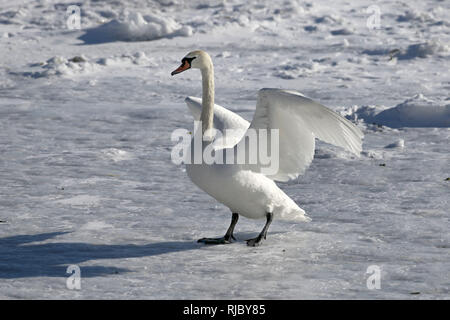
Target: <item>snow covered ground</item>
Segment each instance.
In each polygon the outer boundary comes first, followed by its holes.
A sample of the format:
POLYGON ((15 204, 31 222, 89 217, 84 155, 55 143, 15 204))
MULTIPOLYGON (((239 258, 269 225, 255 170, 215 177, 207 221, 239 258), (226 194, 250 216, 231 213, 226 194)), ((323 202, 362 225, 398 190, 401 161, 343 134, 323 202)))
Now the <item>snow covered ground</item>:
POLYGON ((151 0, 117 1, 78 1, 81 29, 69 30, 78 20, 65 12, 73 2, 64 0, 14 1, 0 0, 0 222, 0 299, 86 299, 97 298, 140 299, 324 299, 347 298, 450 299, 450 240, 449 233, 450 157, 450 1, 249 1, 241 0, 211 1, 151 0), (177 128, 191 128, 194 124, 183 100, 187 95, 201 96, 201 85, 199 72, 188 72, 173 78, 169 75, 187 52, 199 48, 210 52, 216 68, 216 102, 251 120, 258 88, 271 87, 297 90, 356 121, 366 134, 360 159, 320 142, 312 165, 300 179, 279 185, 312 217, 311 223, 295 224, 276 220, 272 225, 266 242, 259 248, 248 248, 244 240, 259 233, 264 222, 241 219, 237 226, 238 242, 225 246, 204 246, 196 243, 197 238, 222 235, 230 223, 230 212, 191 183, 182 167, 170 162, 171 132, 177 128), (81 270, 81 290, 69 290, 66 285, 68 265, 78 265, 81 270), (381 268, 380 289, 369 290, 366 284, 370 265, 381 268))

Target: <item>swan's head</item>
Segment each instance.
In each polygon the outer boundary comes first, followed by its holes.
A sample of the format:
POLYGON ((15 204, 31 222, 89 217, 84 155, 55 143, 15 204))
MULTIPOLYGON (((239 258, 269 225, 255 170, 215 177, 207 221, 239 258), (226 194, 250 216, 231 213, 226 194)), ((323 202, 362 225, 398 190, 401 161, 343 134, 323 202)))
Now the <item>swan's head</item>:
POLYGON ((181 61, 181 65, 175 70, 171 73, 172 76, 176 74, 180 73, 191 68, 195 68, 203 70, 204 69, 211 68, 212 66, 212 62, 211 58, 208 53, 205 52, 201 50, 194 50, 196 51, 189 52, 181 61))

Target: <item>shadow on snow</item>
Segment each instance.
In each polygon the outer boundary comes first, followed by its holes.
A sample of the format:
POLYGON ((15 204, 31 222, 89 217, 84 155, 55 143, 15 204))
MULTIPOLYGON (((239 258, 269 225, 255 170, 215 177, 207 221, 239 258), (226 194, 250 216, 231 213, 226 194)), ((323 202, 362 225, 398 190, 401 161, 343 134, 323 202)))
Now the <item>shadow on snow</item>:
MULTIPOLYGON (((31 244, 35 242, 41 242, 67 233, 69 232, 54 232, 32 235, 22 235, 0 238, 0 279, 9 279, 31 277, 69 277, 66 271, 68 266, 74 264, 80 264, 86 261, 104 259, 117 259, 143 257, 154 256, 169 253, 191 250, 200 248, 197 244, 191 241, 180 241, 152 243, 143 245, 128 244, 112 245, 93 244, 77 242, 64 242, 31 244)), ((81 266, 81 277, 92 277, 126 272, 131 270, 108 266, 81 266)))

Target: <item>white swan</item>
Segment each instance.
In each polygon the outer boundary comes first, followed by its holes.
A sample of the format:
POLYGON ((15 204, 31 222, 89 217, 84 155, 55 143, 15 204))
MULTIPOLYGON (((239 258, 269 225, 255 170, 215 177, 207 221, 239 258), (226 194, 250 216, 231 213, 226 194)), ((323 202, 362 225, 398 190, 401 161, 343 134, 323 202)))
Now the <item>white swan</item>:
MULTIPOLYGON (((253 219, 266 218, 266 223, 262 231, 256 238, 247 240, 248 246, 258 246, 266 236, 268 228, 273 218, 301 221, 310 220, 302 209, 277 186, 274 181, 286 181, 298 177, 306 169, 313 159, 316 138, 343 148, 358 155, 362 149, 362 132, 349 121, 332 111, 297 92, 275 89, 263 89, 259 91, 256 111, 251 124, 236 114, 220 106, 214 104, 214 74, 212 60, 206 52, 199 50, 188 53, 183 59, 181 66, 172 72, 172 76, 191 68, 200 69, 202 77, 202 99, 187 97, 186 102, 195 119, 202 121, 202 135, 214 128, 223 132, 227 129, 240 129, 240 134, 230 137, 225 144, 215 145, 214 149, 232 148, 234 153, 245 138, 241 139, 248 128, 261 129, 279 129, 279 169, 277 173, 270 175, 262 173, 262 165, 222 164, 186 164, 186 170, 191 180, 204 191, 229 208, 232 213, 232 222, 223 238, 203 238, 198 241, 207 244, 222 244, 232 242, 234 228, 240 215, 253 219)), ((202 145, 203 149, 216 142, 207 140, 202 145)))

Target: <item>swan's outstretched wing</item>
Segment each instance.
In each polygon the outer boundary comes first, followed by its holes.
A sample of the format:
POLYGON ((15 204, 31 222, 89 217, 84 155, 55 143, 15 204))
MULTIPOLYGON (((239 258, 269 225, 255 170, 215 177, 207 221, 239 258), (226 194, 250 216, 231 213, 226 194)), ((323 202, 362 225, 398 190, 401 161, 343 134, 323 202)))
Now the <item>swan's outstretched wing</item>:
MULTIPOLYGON (((352 123, 335 112, 297 92, 277 89, 260 89, 254 117, 249 128, 262 129, 279 129, 279 164, 277 174, 265 174, 270 178, 277 181, 286 181, 296 178, 306 169, 313 159, 316 138, 328 143, 341 147, 357 155, 361 152, 363 133, 352 123)), ((261 169, 261 165, 257 164, 246 167, 251 170, 264 173, 261 169)), ((238 143, 245 143, 243 139, 238 143)))
MULTIPOLYGON (((220 149, 230 147, 232 147, 238 143, 248 128, 250 123, 235 113, 219 105, 215 104, 214 107, 214 120, 213 118, 214 128, 220 131, 223 137, 214 142, 215 149, 220 149)), ((189 108, 195 120, 199 122, 202 108, 202 99, 194 97, 187 97, 185 101, 189 108)))

